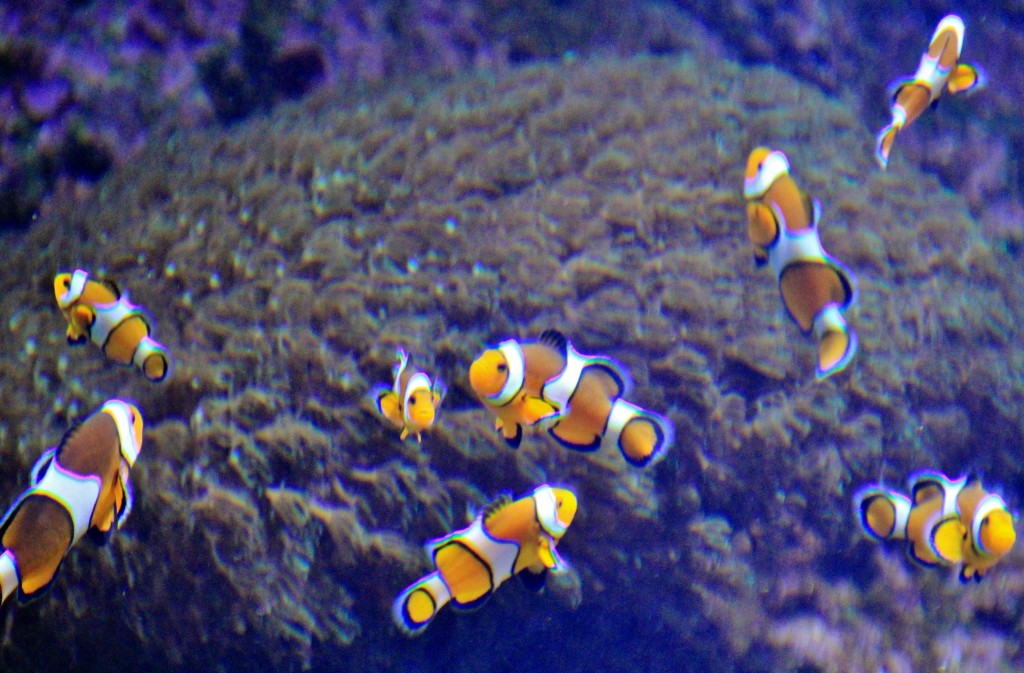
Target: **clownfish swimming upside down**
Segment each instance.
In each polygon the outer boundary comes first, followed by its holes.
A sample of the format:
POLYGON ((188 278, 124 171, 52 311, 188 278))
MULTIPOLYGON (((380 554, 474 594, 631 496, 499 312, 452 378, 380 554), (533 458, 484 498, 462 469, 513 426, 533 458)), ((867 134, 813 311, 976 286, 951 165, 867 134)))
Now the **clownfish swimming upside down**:
POLYGON ((857 301, 853 273, 825 251, 819 237, 820 204, 800 189, 790 174, 790 165, 784 152, 759 146, 752 151, 747 164, 743 195, 747 201, 748 235, 755 247, 754 258, 758 265, 769 264, 777 279, 782 300, 788 314, 805 335, 813 333, 819 341, 816 368, 816 378, 821 379, 842 371, 856 354, 857 338, 842 314, 857 301))
POLYGON ((69 429, 58 446, 45 452, 37 461, 31 472, 31 485, 8 510, 0 524, 0 575, 1 603, 16 591, 23 602, 34 598, 50 586, 70 548, 86 535, 99 544, 105 543, 114 529, 123 524, 133 505, 128 474, 142 447, 143 419, 136 406, 113 398, 83 421, 69 429))
POLYGON ((471 387, 484 405, 496 415, 496 426, 510 446, 517 447, 521 443, 523 426, 542 425, 560 444, 575 450, 588 451, 617 446, 627 461, 636 466, 645 466, 673 442, 673 429, 668 419, 628 402, 621 397, 628 394, 628 377, 618 364, 604 357, 582 355, 576 351, 562 333, 547 329, 536 342, 503 341, 497 348, 486 350, 471 364, 469 375, 471 387))
POLYGON ((404 440, 411 435, 421 442, 421 432, 432 426, 436 418, 436 413, 445 393, 445 387, 439 379, 432 384, 428 374, 409 366, 410 358, 403 348, 398 348, 397 353, 398 361, 394 369, 394 380, 392 388, 379 388, 373 393, 378 411, 393 425, 401 430, 400 440, 404 440))
POLYGON ((536 590, 543 588, 548 570, 558 572, 568 568, 555 548, 575 517, 578 502, 573 491, 544 484, 529 495, 514 501, 507 494, 487 505, 468 527, 427 543, 427 549, 436 570, 406 588, 393 603, 393 617, 399 628, 410 635, 417 635, 431 622, 441 608, 450 602, 457 608, 470 609, 481 606, 502 582, 517 574, 527 587, 536 590))
POLYGON ((89 279, 87 272, 79 269, 71 273, 59 273, 54 280, 54 292, 59 307, 68 322, 66 335, 69 345, 80 345, 90 340, 100 348, 108 358, 127 366, 135 365, 151 381, 160 382, 169 374, 170 358, 166 348, 150 337, 151 327, 150 320, 143 309, 129 302, 127 297, 111 280, 97 281, 89 279))
POLYGON ((874 483, 860 489, 853 499, 865 533, 878 540, 903 539, 908 541, 908 554, 915 562, 928 566, 961 566, 959 577, 963 583, 971 579, 978 581, 1014 546, 1016 537, 1014 519, 1002 497, 983 488, 979 479, 971 475, 952 480, 940 472, 924 471, 911 477, 909 497, 874 483))
POLYGON ((964 40, 964 23, 957 15, 947 15, 939 23, 913 77, 901 80, 891 87, 892 93, 891 122, 881 129, 877 136, 876 159, 882 168, 886 168, 897 133, 913 122, 930 106, 936 105, 944 88, 952 94, 976 90, 985 84, 986 78, 982 70, 976 65, 959 62, 964 40))

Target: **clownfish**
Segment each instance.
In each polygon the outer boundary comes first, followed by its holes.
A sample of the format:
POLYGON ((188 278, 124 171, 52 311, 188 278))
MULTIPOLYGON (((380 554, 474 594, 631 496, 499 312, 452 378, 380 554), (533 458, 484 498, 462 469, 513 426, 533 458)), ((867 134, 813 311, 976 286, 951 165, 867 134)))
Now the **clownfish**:
POLYGON ((383 388, 374 393, 378 410, 390 423, 401 430, 400 440, 405 440, 410 434, 421 442, 421 433, 432 425, 436 417, 436 412, 444 396, 445 388, 440 379, 432 384, 428 375, 417 369, 409 367, 409 355, 401 348, 397 348, 398 361, 394 368, 394 381, 391 389, 383 388))
POLYGON ((70 273, 60 273, 54 279, 54 290, 58 306, 68 322, 66 335, 69 345, 82 345, 89 339, 100 348, 107 357, 122 365, 138 367, 150 382, 160 382, 169 374, 170 360, 167 349, 150 337, 151 323, 144 309, 129 302, 127 296, 110 280, 97 281, 89 280, 87 272, 80 269, 70 273))
POLYGON ((952 94, 975 90, 986 84, 986 78, 982 70, 976 65, 959 62, 964 36, 964 23, 957 15, 947 15, 939 23, 913 77, 899 81, 893 86, 891 122, 880 130, 877 137, 876 159, 882 168, 886 168, 897 133, 917 119, 927 107, 936 105, 944 87, 952 94))
POLYGON ((769 264, 778 280, 782 301, 789 316, 805 335, 814 334, 819 342, 816 369, 817 379, 825 378, 845 368, 857 352, 857 338, 842 314, 856 301, 856 287, 852 272, 823 249, 819 236, 820 204, 800 189, 790 174, 790 165, 784 152, 758 146, 748 158, 743 194, 747 201, 748 235, 755 248, 754 255, 756 265, 769 264))
POLYGON ((21 603, 37 597, 51 585, 69 549, 86 535, 99 544, 104 544, 114 529, 122 525, 132 508, 132 494, 128 477, 142 447, 143 420, 139 410, 132 404, 113 398, 91 415, 68 430, 58 446, 43 453, 31 470, 31 485, 6 512, 0 525, 0 573, 1 603, 17 590, 21 603))
POLYGON ((978 581, 1013 547, 1016 537, 1013 517, 1002 497, 985 490, 976 476, 963 476, 953 481, 940 472, 922 471, 910 479, 910 497, 873 483, 860 489, 855 496, 855 504, 864 531, 876 540, 907 539, 909 557, 925 566, 961 566, 959 577, 963 583, 971 579, 978 581))
POLYGON ((593 451, 605 446, 617 446, 627 461, 636 466, 647 465, 672 442, 673 430, 668 419, 623 400, 629 387, 627 375, 617 364, 604 357, 582 355, 574 350, 564 335, 554 330, 547 330, 534 342, 503 341, 497 348, 484 351, 471 365, 469 375, 471 387, 482 403, 496 415, 495 426, 511 447, 518 447, 522 438, 522 427, 540 424, 561 444, 574 450, 593 451))
POLYGON ((539 591, 544 585, 548 571, 560 572, 568 567, 555 548, 573 520, 577 509, 577 498, 573 491, 544 484, 538 487, 529 495, 513 501, 507 493, 486 506, 468 527, 427 543, 426 548, 436 570, 406 588, 395 600, 392 611, 395 623, 406 634, 415 635, 421 632, 448 602, 461 609, 471 609, 481 606, 498 586, 513 575, 518 575, 527 587, 539 591))

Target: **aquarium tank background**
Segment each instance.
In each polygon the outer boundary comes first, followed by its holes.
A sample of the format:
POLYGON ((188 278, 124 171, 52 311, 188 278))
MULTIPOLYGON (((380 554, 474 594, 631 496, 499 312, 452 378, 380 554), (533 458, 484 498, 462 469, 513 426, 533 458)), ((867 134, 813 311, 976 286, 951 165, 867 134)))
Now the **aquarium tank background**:
POLYGON ((368 1, 10 2, 0 5, 0 271, 6 279, 0 301, 0 494, 4 505, 0 669, 14 673, 148 671, 679 671, 763 673, 1000 672, 1024 668, 1024 555, 1014 542, 1024 501, 1023 198, 1024 9, 1013 3, 888 3, 368 1), (963 20, 959 59, 924 58, 948 15, 963 20), (880 130, 911 108, 882 169, 876 155, 880 130), (819 371, 837 333, 856 338, 839 367, 819 371), (132 407, 142 423, 137 460, 131 447, 132 407), (657 447, 650 459, 630 459, 630 442, 657 447), (489 391, 476 363, 493 364, 497 392, 489 391), (748 165, 760 146, 786 159, 748 165), (412 604, 395 601, 429 576, 412 604), (166 352, 166 371, 146 356, 166 352))

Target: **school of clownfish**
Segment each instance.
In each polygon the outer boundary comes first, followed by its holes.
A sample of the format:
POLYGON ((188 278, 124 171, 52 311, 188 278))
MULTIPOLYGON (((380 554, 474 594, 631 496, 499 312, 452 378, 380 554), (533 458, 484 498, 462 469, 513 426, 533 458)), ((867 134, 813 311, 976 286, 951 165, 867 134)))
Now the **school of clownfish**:
MULTIPOLYGON (((532 341, 507 340, 480 354, 469 366, 469 387, 495 419, 495 428, 511 448, 519 447, 526 429, 543 430, 562 446, 579 451, 618 450, 631 466, 647 467, 673 443, 673 430, 669 419, 624 400, 631 388, 628 372, 608 357, 579 354, 563 334, 550 329, 532 341)), ((23 602, 39 595, 53 583, 65 555, 85 535, 102 545, 123 524, 133 506, 129 474, 142 449, 143 419, 138 407, 113 398, 67 431, 58 445, 44 452, 32 468, 29 488, 16 499, 0 522, 0 604, 15 592, 23 602)), ((547 574, 568 568, 556 547, 576 516, 578 502, 573 489, 542 484, 519 500, 504 494, 483 508, 468 526, 425 544, 434 571, 402 590, 393 604, 394 623, 407 634, 420 633, 446 604, 468 609, 482 604, 505 580, 517 575, 528 588, 542 589, 547 574)), ((777 279, 783 307, 800 331, 817 339, 816 377, 821 380, 846 368, 857 351, 857 337, 843 316, 858 297, 853 272, 825 251, 818 236, 821 206, 798 187, 784 153, 759 146, 749 155, 743 190, 755 264, 769 266, 777 279)), ((928 566, 959 566, 961 580, 980 580, 1015 544, 1014 518, 1002 497, 985 489, 974 475, 952 479, 938 472, 924 471, 911 476, 909 496, 873 483, 855 493, 855 507, 865 533, 878 540, 905 539, 911 559, 928 566)), ((171 373, 170 352, 151 336, 150 315, 109 280, 93 280, 81 269, 56 275, 53 288, 58 307, 66 320, 69 345, 94 344, 112 361, 137 368, 149 381, 160 383, 171 373)), ((959 62, 965 28, 959 16, 942 18, 914 75, 893 88, 892 120, 878 133, 876 159, 885 169, 896 137, 947 89, 951 93, 976 89, 985 82, 978 66, 959 62)), ((410 356, 399 348, 392 385, 375 388, 372 397, 382 418, 400 432, 400 440, 420 438, 436 421, 446 386, 410 365, 410 356)))

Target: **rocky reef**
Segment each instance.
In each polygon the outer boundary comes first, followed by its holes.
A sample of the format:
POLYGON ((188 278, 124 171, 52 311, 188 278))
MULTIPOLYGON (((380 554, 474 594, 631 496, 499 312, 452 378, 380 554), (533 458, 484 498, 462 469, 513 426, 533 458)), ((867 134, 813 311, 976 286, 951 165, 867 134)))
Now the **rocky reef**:
POLYGON ((6 636, 0 666, 14 672, 121 670, 128 665, 166 671, 505 670, 509 666, 563 670, 744 671, 1012 670, 1024 663, 1013 638, 1024 623, 1024 564, 1017 550, 981 585, 962 587, 947 573, 910 568, 899 550, 861 538, 849 493, 866 480, 901 482, 914 467, 983 471, 1019 507, 1024 481, 1016 456, 1024 431, 1020 248, 987 236, 960 197, 905 160, 880 173, 872 161, 873 131, 847 106, 771 67, 743 67, 702 52, 695 38, 672 58, 574 59, 340 96, 325 89, 223 132, 176 133, 149 144, 136 166, 111 173, 88 200, 61 199, 26 233, 8 236, 0 318, 10 331, 0 358, 5 403, 0 409, 0 491, 8 501, 26 484, 28 466, 75 418, 114 394, 137 400, 148 422, 142 457, 133 470, 136 510, 108 547, 76 547, 49 596, 31 606, 3 609, 6 636), (504 447, 468 388, 465 369, 480 349, 509 336, 535 336, 549 326, 564 330, 581 352, 606 354, 626 364, 635 382, 634 402, 669 415, 677 437, 667 456, 646 471, 629 469, 617 455, 572 453, 537 435, 516 451, 504 447), (501 491, 525 492, 544 480, 576 488, 581 510, 560 548, 573 567, 539 596, 509 585, 472 616, 445 613, 417 640, 403 638, 389 621, 393 596, 428 568, 421 543, 465 524, 467 514, 501 491), (849 315, 862 347, 848 371, 819 384, 813 380, 813 346, 786 320, 770 273, 752 266, 741 191, 746 154, 762 142, 786 151, 801 184, 824 203, 823 244, 857 273, 861 301, 849 315), (68 350, 52 295, 52 274, 76 267, 115 279, 154 314, 157 335, 177 358, 173 378, 158 387, 88 351, 68 350), (450 385, 438 422, 420 444, 403 442, 375 414, 367 392, 388 378, 398 344, 450 385))

